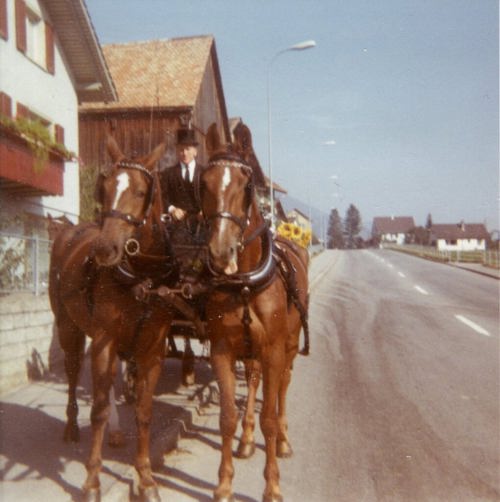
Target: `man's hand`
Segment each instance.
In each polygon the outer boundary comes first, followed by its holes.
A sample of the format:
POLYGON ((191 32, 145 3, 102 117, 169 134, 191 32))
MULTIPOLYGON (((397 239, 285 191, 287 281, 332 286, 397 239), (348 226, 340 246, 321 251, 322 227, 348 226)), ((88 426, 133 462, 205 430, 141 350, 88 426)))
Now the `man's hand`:
POLYGON ((184 219, 186 215, 186 211, 180 208, 174 206, 170 206, 168 210, 169 215, 170 214, 174 221, 180 221, 184 219))

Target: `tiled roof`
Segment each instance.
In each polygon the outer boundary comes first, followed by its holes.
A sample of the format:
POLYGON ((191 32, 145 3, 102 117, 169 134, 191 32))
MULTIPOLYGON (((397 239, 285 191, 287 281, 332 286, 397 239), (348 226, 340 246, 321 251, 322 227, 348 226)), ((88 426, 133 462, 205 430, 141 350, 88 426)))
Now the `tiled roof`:
POLYGON ((148 108, 152 106, 163 107, 179 107, 195 105, 214 40, 211 35, 194 37, 103 45, 103 52, 118 93, 118 102, 105 104, 85 104, 82 109, 105 108, 148 108))
POLYGON ((431 228, 431 234, 434 239, 444 239, 448 240, 467 239, 486 239, 489 235, 484 225, 485 224, 475 224, 459 223, 457 224, 433 224, 431 228))
POLYGON ((415 227, 414 221, 413 217, 393 217, 375 217, 373 220, 373 233, 378 234, 393 234, 406 233, 415 227))

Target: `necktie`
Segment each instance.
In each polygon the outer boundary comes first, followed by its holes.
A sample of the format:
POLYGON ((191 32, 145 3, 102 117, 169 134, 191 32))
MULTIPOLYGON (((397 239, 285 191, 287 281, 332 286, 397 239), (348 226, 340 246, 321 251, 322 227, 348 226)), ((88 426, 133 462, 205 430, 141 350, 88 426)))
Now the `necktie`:
POLYGON ((185 165, 184 168, 184 180, 187 184, 188 183, 190 182, 189 169, 187 165, 185 165))

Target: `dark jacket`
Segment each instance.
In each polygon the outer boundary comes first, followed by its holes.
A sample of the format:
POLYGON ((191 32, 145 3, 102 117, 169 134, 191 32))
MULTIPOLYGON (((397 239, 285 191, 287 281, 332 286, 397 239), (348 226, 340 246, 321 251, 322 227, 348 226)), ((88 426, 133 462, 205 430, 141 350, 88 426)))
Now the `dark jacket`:
POLYGON ((167 212, 170 205, 178 207, 185 210, 191 214, 196 214, 201 210, 195 195, 195 188, 199 183, 199 179, 204 167, 197 162, 196 163, 193 180, 192 182, 186 182, 182 176, 182 169, 180 163, 167 168, 161 173, 160 178, 164 211, 167 212))

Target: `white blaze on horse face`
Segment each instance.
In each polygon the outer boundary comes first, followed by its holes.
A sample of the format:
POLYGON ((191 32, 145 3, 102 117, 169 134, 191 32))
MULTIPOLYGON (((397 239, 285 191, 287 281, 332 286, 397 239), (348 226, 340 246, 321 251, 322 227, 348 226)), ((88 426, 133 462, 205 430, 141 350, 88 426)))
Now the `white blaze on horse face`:
POLYGON ((112 207, 113 210, 116 209, 118 203, 122 194, 128 189, 130 182, 128 173, 124 172, 120 173, 117 177, 117 185, 115 197, 112 207))
POLYGON ((230 167, 225 167, 224 174, 222 179, 221 188, 222 193, 224 193, 226 189, 229 185, 231 181, 231 172, 229 168, 230 167))

